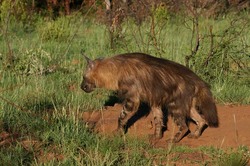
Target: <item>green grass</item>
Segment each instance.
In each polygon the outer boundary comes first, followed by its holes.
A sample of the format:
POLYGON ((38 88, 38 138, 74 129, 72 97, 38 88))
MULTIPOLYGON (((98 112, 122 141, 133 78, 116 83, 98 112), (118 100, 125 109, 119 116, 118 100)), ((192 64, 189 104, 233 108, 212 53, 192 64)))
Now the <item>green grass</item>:
MULTIPOLYGON (((79 86, 81 82, 81 77, 85 63, 80 51, 93 58, 110 56, 114 54, 139 51, 170 59, 184 64, 186 55, 190 54, 191 31, 184 26, 183 19, 176 17, 175 22, 167 21, 156 28, 157 45, 154 44, 150 30, 150 22, 145 22, 139 27, 131 20, 124 22, 122 30, 115 41, 116 48, 111 50, 109 36, 106 26, 95 21, 77 16, 73 16, 52 21, 48 21, 39 17, 36 23, 32 24, 31 31, 26 31, 22 25, 11 22, 8 32, 9 43, 14 55, 14 62, 12 68, 7 60, 8 52, 4 33, 0 33, 0 133, 6 132, 10 134, 8 138, 1 140, 0 153, 0 160, 3 165, 126 165, 153 165, 157 163, 161 165, 171 165, 181 159, 183 154, 191 154, 201 153, 208 156, 208 161, 197 159, 196 163, 203 165, 212 164, 222 165, 227 162, 237 162, 243 165, 249 155, 249 149, 228 152, 212 147, 192 149, 188 147, 180 146, 169 147, 168 149, 155 149, 144 141, 130 138, 123 139, 119 137, 111 138, 102 137, 88 130, 82 118, 82 112, 92 110, 101 109, 111 93, 105 90, 98 90, 90 94, 83 93, 79 86)), ((215 40, 217 52, 207 67, 202 67, 201 61, 205 58, 209 51, 209 37, 205 36, 209 34, 208 26, 213 26, 213 30, 216 35, 224 34, 232 18, 214 20, 210 19, 200 19, 200 30, 203 36, 201 48, 194 59, 192 69, 210 84, 215 97, 219 103, 233 103, 250 104, 249 72, 249 49, 250 41, 249 37, 250 33, 249 29, 245 29, 237 38, 233 38, 231 43, 227 43, 228 36, 221 38, 217 36, 215 40), (235 58, 248 67, 240 68, 235 67, 231 60, 235 58), (228 44, 223 49, 222 44, 228 44), (244 51, 239 51, 245 47, 244 51)), ((237 26, 244 24, 240 21, 233 30, 238 31, 237 26)), ((191 21, 187 20, 186 26, 191 26, 191 21)), ((186 159, 182 164, 193 161, 186 159)))

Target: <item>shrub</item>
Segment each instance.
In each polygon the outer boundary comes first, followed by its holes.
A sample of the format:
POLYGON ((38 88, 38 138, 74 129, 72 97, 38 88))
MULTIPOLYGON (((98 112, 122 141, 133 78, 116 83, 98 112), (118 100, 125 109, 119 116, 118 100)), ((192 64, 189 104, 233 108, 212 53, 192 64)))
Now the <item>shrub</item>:
POLYGON ((225 154, 220 158, 219 159, 219 160, 217 164, 219 166, 247 166, 248 164, 248 158, 242 153, 238 152, 234 152, 229 154, 225 154))
POLYGON ((169 20, 170 16, 165 5, 163 4, 158 5, 157 7, 153 7, 152 9, 152 13, 154 17, 156 22, 159 23, 161 23, 165 21, 169 20))
POLYGON ((37 17, 37 16, 32 9, 30 0, 17 0, 13 1, 7 0, 2 0, 4 1, 0 1, 0 23, 2 23, 3 27, 8 22, 15 25, 14 31, 15 31, 17 27, 17 23, 23 27, 25 31, 28 31, 33 30, 37 17))
POLYGON ((61 40, 66 40, 70 35, 71 30, 69 26, 70 25, 70 21, 69 18, 65 17, 60 17, 56 20, 55 20, 47 22, 43 25, 38 26, 38 32, 40 37, 43 41, 54 40, 60 41, 61 40))
POLYGON ((43 74, 47 72, 50 72, 49 67, 49 62, 51 62, 51 58, 50 54, 45 51, 41 49, 33 50, 35 49, 29 49, 31 50, 27 50, 22 53, 21 52, 17 58, 16 56, 14 71, 15 69, 16 73, 24 75, 39 74, 43 74))

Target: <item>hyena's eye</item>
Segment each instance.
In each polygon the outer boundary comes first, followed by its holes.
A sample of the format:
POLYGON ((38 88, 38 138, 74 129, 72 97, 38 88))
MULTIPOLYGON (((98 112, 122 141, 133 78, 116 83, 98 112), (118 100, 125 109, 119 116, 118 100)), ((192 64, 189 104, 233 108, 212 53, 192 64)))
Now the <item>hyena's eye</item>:
POLYGON ((85 76, 83 76, 83 81, 87 82, 88 80, 89 79, 85 76))
POLYGON ((83 82, 86 84, 93 84, 92 81, 85 76, 83 76, 83 82))

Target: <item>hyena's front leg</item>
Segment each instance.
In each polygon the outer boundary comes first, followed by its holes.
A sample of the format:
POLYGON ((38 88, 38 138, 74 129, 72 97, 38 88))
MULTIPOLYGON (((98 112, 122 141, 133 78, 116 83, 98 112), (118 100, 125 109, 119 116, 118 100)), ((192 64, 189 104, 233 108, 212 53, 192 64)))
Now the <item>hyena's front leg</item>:
POLYGON ((161 107, 151 107, 151 109, 153 113, 155 126, 155 130, 154 137, 157 139, 159 139, 163 137, 163 133, 162 129, 164 125, 163 124, 163 113, 161 107))
POLYGON ((139 98, 135 96, 133 97, 132 97, 125 99, 123 106, 123 110, 122 108, 120 115, 118 119, 118 130, 123 130, 125 133, 127 130, 127 123, 128 121, 134 114, 138 109, 140 104, 139 98))

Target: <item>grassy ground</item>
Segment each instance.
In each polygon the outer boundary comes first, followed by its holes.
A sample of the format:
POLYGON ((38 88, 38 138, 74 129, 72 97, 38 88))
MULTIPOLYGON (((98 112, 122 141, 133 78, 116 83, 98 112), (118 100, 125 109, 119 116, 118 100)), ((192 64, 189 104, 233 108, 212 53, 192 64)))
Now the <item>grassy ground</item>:
MULTIPOLYGON (((85 63, 80 53, 82 49, 90 58, 104 57, 119 53, 140 51, 176 61, 184 64, 186 55, 191 53, 192 31, 187 27, 192 27, 192 20, 175 17, 155 27, 155 36, 152 36, 150 21, 138 26, 131 20, 125 21, 121 30, 115 31, 115 48, 110 49, 110 37, 106 26, 98 22, 79 16, 75 16, 67 18, 63 17, 53 21, 38 17, 35 23, 31 25, 24 25, 20 23, 11 22, 7 25, 2 23, 2 31, 0 37, 0 160, 2 165, 156 165, 171 165, 180 159, 183 153, 189 155, 195 154, 205 156, 194 161, 183 159, 181 164, 190 163, 201 165, 228 165, 228 161, 243 163, 250 153, 246 146, 235 150, 223 150, 212 147, 201 147, 196 149, 180 146, 174 146, 167 149, 154 149, 143 141, 129 138, 109 138, 101 137, 89 131, 82 120, 82 112, 95 109, 101 109, 111 92, 100 90, 90 94, 83 93, 79 87, 81 76, 85 63), (9 48, 11 48, 13 57, 10 56, 9 48)), ((193 70, 210 84, 215 97, 218 103, 235 103, 250 104, 249 70, 250 38, 249 40, 250 30, 244 27, 250 18, 245 15, 240 17, 232 15, 216 20, 200 18, 201 48, 190 62, 193 70), (205 67, 201 64, 209 53, 209 29, 212 25, 214 36, 214 56, 209 59, 209 65, 205 67)))

